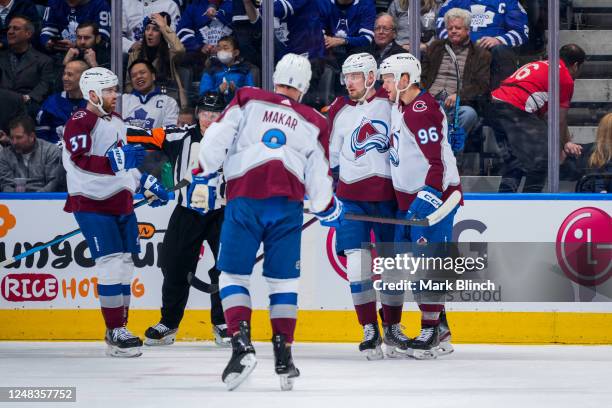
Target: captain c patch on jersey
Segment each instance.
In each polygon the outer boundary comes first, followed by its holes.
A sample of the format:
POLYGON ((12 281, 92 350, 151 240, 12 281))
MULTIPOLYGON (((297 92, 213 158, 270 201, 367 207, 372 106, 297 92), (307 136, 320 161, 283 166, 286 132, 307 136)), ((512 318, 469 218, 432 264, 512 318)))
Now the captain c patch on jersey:
POLYGON ((388 126, 384 121, 376 120, 369 120, 368 118, 364 117, 358 127, 353 132, 351 136, 351 148, 355 155, 355 160, 362 156, 368 151, 372 149, 377 149, 379 153, 384 153, 389 149, 388 126))

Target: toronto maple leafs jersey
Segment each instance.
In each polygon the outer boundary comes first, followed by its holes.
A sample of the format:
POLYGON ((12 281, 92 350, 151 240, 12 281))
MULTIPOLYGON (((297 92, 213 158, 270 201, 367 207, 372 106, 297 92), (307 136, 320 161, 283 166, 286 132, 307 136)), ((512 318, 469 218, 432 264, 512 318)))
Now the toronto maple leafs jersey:
POLYGON ((212 5, 208 0, 202 0, 191 3, 183 13, 177 28, 177 35, 185 47, 187 51, 192 52, 199 51, 203 45, 208 44, 216 46, 220 38, 232 34, 232 1, 224 1, 219 8, 215 17, 211 19, 206 14, 207 9, 212 5))
MULTIPOLYGON (((320 10, 316 1, 308 0, 274 0, 274 29, 276 41, 275 59, 278 60, 288 53, 294 53, 306 56, 310 59, 323 57, 324 51, 323 27, 321 23, 321 15, 320 10)), ((261 25, 261 17, 255 24, 261 25)))
POLYGON ((471 12, 471 32, 470 36, 473 42, 485 36, 498 38, 504 45, 512 47, 519 46, 527 42, 529 33, 528 26, 528 17, 526 12, 518 0, 447 0, 442 6, 439 11, 437 23, 437 30, 440 38, 447 38, 448 36, 445 26, 444 16, 447 11, 453 8, 459 8, 467 10, 471 12))
POLYGON ((347 6, 339 5, 336 0, 319 0, 322 4, 320 5, 323 14, 324 28, 328 35, 341 38, 346 38, 348 47, 363 47, 372 44, 374 37, 374 25, 376 17, 376 8, 373 0, 356 0, 351 4, 347 6))
POLYGON ((137 91, 122 96, 122 111, 126 123, 132 126, 140 127, 146 129, 152 129, 157 127, 170 126, 177 126, 179 108, 176 100, 167 95, 160 92, 158 88, 146 95, 142 95, 137 91))
POLYGON ((140 173, 137 169, 123 170, 115 173, 112 168, 109 159, 106 155, 109 150, 127 143, 125 124, 116 113, 100 117, 86 109, 80 109, 75 112, 66 124, 64 135, 62 153, 63 165, 66 171, 68 196, 64 209, 68 212, 91 212, 118 215, 127 215, 133 211, 133 194, 139 187, 140 173))
POLYGON ((144 18, 156 13, 166 12, 170 16, 171 22, 170 27, 176 32, 177 25, 180 21, 181 15, 179 7, 173 0, 124 0, 122 3, 122 25, 123 37, 122 44, 124 53, 128 53, 134 42, 141 40, 143 38, 145 27, 143 27, 144 18))
POLYGON ((391 113, 391 126, 390 149, 391 174, 399 209, 403 211, 408 210, 417 193, 427 185, 443 193, 443 201, 455 190, 460 190, 460 180, 455 158, 447 138, 448 126, 447 119, 444 111, 429 93, 422 91, 420 95, 407 105, 400 104, 393 107, 391 113))
POLYGON ((357 201, 368 201, 372 202, 394 200, 394 193, 390 170, 389 155, 389 133, 391 121, 391 104, 385 91, 381 88, 376 94, 361 104, 356 103, 345 96, 337 97, 330 107, 328 119, 330 126, 330 165, 333 169, 339 165, 339 180, 336 191, 339 198, 357 201))
POLYGON ((251 87, 243 87, 237 91, 235 96, 217 122, 213 123, 206 131, 200 148, 199 163, 205 175, 218 171, 222 164, 227 184, 226 196, 228 201, 240 197, 263 199, 274 197, 286 197, 290 200, 302 201, 307 193, 313 212, 320 212, 328 207, 332 198, 332 182, 328 160, 329 133, 326 119, 314 109, 282 95, 251 87))
POLYGON ((60 93, 53 94, 44 101, 37 115, 37 121, 36 132, 37 138, 45 140, 51 143, 56 143, 63 139, 64 126, 73 113, 79 109, 85 108, 87 104, 84 98, 76 99, 67 98, 67 93, 64 91, 60 93))
POLYGON ((75 7, 69 6, 65 0, 49 0, 49 1, 44 13, 40 40, 43 47, 49 40, 60 37, 76 43, 76 29, 79 24, 83 22, 90 21, 96 22, 99 28, 99 32, 105 42, 110 42, 110 32, 111 16, 109 3, 105 0, 91 0, 75 7))

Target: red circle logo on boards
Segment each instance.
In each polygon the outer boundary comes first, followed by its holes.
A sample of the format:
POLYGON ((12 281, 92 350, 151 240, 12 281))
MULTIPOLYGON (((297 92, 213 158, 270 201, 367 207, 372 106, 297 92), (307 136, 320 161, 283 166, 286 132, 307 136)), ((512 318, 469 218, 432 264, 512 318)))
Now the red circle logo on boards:
MULTIPOLYGON (((345 256, 338 255, 335 249, 336 247, 336 239, 335 228, 329 228, 326 240, 326 251, 328 259, 335 272, 344 280, 348 281, 347 270, 347 261, 345 256)), ((378 255, 375 247, 373 246, 370 251, 372 259, 376 258, 378 255)), ((370 230, 370 242, 374 244, 376 241, 374 232, 370 230)), ((380 279, 380 275, 376 275, 371 278, 375 280, 380 279)))
POLYGON ((599 208, 589 207, 584 207, 573 212, 564 220, 558 232, 556 242, 556 253, 559 264, 567 277, 573 281, 585 286, 594 286, 599 285, 608 280, 612 275, 612 220, 609 214, 599 208))

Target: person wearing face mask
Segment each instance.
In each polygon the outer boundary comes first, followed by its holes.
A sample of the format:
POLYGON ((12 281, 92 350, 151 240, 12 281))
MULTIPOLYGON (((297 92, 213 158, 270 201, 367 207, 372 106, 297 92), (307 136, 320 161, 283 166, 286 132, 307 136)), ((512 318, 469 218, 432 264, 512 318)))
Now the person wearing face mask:
POLYGON ((218 52, 209 69, 204 72, 200 84, 200 94, 210 91, 215 91, 224 95, 226 101, 229 102, 233 97, 236 90, 244 86, 254 86, 254 80, 251 70, 251 66, 240 58, 240 51, 236 38, 229 36, 221 38, 218 43, 218 52))
MULTIPOLYGON (((143 24, 145 28, 143 39, 133 45, 128 57, 128 67, 137 59, 150 61, 156 70, 156 78, 158 85, 166 89, 166 93, 173 98, 179 101, 180 107, 186 107, 188 103, 187 95, 178 73, 177 66, 179 61, 185 53, 185 48, 171 27, 171 19, 168 13, 162 12, 145 18, 143 24)), ((132 88, 131 79, 128 74, 125 86, 126 92, 131 92, 132 88)))

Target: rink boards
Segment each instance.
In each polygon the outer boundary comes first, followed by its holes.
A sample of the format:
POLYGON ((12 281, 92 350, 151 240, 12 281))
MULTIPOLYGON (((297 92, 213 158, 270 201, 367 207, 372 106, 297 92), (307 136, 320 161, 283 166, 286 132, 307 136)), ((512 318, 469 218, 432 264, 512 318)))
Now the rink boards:
MULTIPOLYGON (((83 237, 79 235, 2 271, 0 277, 0 340, 81 340, 100 339, 102 331, 102 321, 95 292, 96 273, 83 237)), ((460 301, 447 304, 454 342, 477 343, 551 343, 612 344, 612 304, 606 296, 600 294, 590 297, 588 302, 578 295, 579 285, 567 278, 568 290, 574 290, 583 302, 499 302, 494 298, 475 298, 469 293, 460 301)), ((586 234, 576 232, 576 225, 587 225, 580 230, 599 237, 611 237, 612 201, 603 195, 518 195, 514 196, 468 195, 465 206, 456 214, 454 234, 459 241, 556 243, 569 237, 586 239, 586 234), (589 214, 597 214, 597 222, 589 224, 589 214)), ((361 330, 356 321, 346 280, 342 277, 344 270, 342 259, 335 254, 333 232, 317 223, 305 229, 302 240, 302 277, 299 296, 299 313, 296 337, 299 341, 354 341, 361 337, 361 330)), ((62 212, 63 202, 57 195, 26 195, 17 200, 9 195, 0 195, 0 260, 77 228, 72 215, 62 212)), ((167 223, 174 205, 156 209, 144 208, 137 210, 141 231, 141 252, 132 286, 132 306, 130 314, 130 328, 139 334, 158 321, 161 302, 161 273, 158 267, 159 249, 167 223)), ((181 339, 211 339, 208 296, 193 289, 179 335, 181 339)), ((255 266, 251 289, 254 311, 254 338, 266 341, 272 336, 267 316, 267 286, 261 277, 262 263, 255 266)), ((413 303, 406 303, 403 323, 411 335, 419 330, 419 315, 413 303)), ((212 262, 210 251, 206 246, 196 274, 205 281, 212 262)), ((612 257, 599 273, 606 282, 612 271, 612 257)), ((558 268, 565 260, 558 258, 559 265, 545 265, 537 267, 558 268)))

